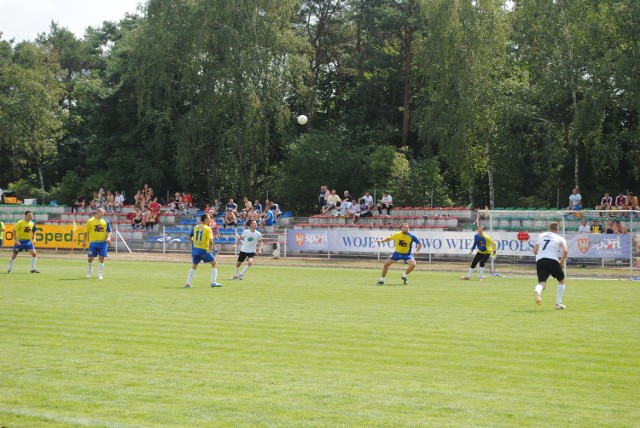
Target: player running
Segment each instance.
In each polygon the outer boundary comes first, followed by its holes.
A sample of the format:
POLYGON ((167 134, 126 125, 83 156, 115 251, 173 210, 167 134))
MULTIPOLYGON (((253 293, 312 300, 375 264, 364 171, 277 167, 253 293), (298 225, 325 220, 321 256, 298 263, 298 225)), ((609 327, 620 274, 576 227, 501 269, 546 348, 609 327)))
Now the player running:
POLYGON ((212 253, 214 240, 212 230, 210 226, 211 219, 207 213, 201 214, 201 223, 195 226, 189 235, 189 240, 193 241, 192 254, 192 259, 193 265, 189 272, 185 288, 191 288, 191 284, 196 270, 200 261, 211 264, 211 287, 220 287, 224 284, 217 283, 217 261, 212 253))
POLYGON ((36 269, 37 255, 34 245, 36 242, 36 227, 34 222, 32 221, 33 215, 31 211, 25 211, 25 218, 18 221, 14 226, 13 230, 15 242, 12 255, 11 256, 7 273, 11 273, 18 253, 22 251, 29 251, 31 255, 31 273, 41 273, 36 269))
POLYGON ((459 278, 462 280, 470 280, 471 277, 476 266, 479 264, 478 271, 478 280, 482 282, 483 278, 484 268, 486 263, 489 259, 489 257, 495 257, 497 249, 497 245, 489 236, 484 233, 484 227, 481 225, 477 225, 477 233, 474 237, 474 243, 470 251, 470 255, 477 247, 477 252, 466 275, 459 278))
POLYGON ((86 278, 91 278, 92 274, 92 262, 97 255, 99 261, 98 268, 98 279, 103 280, 104 263, 108 252, 108 246, 111 241, 112 229, 108 220, 104 218, 104 208, 97 208, 95 215, 86 222, 84 238, 82 246, 86 247, 87 240, 89 243, 88 254, 88 269, 86 274, 86 278))
POLYGON ((402 280, 404 284, 407 284, 407 276, 416 266, 416 261, 413 254, 417 255, 422 248, 422 245, 416 236, 410 233, 409 232, 409 223, 404 223, 401 227, 401 231, 387 238, 381 240, 377 240, 374 242, 381 243, 395 241, 395 250, 384 264, 380 278, 378 281, 378 285, 384 285, 389 266, 399 260, 404 260, 408 266, 406 270, 402 275, 402 280), (414 253, 411 252, 413 243, 418 244, 414 253))
POLYGON ((256 254, 261 254, 263 242, 261 233, 257 231, 257 222, 254 220, 249 223, 249 229, 245 229, 241 235, 237 237, 234 247, 242 241, 242 244, 235 268, 235 274, 231 278, 231 280, 240 279, 238 280, 243 280, 243 276, 252 265, 256 254), (241 272, 239 274, 239 268, 246 259, 247 263, 241 272))
POLYGON ((568 247, 565 239, 557 234, 559 230, 557 222, 551 222, 549 226, 549 231, 543 233, 538 236, 536 244, 534 245, 533 252, 536 256, 536 268, 539 283, 536 286, 534 292, 536 304, 540 305, 542 303, 541 294, 546 287, 546 281, 550 275, 558 280, 556 303, 556 309, 566 309, 562 302, 565 287, 563 267, 568 255, 568 247), (561 253, 560 259, 557 257, 561 253))

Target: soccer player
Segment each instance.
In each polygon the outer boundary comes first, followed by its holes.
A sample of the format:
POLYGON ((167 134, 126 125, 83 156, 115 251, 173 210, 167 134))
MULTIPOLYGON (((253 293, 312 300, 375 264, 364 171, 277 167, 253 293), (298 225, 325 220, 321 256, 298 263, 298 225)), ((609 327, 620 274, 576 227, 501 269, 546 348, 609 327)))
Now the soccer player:
POLYGON ((482 282, 485 265, 490 256, 495 256, 497 249, 497 245, 489 236, 484 233, 484 227, 481 225, 477 225, 477 233, 474 237, 474 243, 470 251, 470 255, 477 247, 477 252, 466 275, 459 278, 462 280, 470 280, 471 277, 476 266, 479 264, 478 271, 478 280, 482 282))
POLYGON ((546 281, 549 276, 553 276, 559 283, 557 288, 556 303, 556 309, 566 309, 562 302, 565 287, 563 267, 568 255, 568 247, 565 239, 557 234, 559 230, 557 222, 551 222, 549 226, 549 231, 540 234, 534 247, 533 252, 536 256, 536 267, 538 279, 538 283, 535 288, 534 292, 536 304, 540 305, 542 303, 541 294, 546 287, 546 281), (561 253, 560 258, 557 256, 561 253))
POLYGON ((409 232, 409 223, 404 223, 401 227, 401 231, 387 238, 381 240, 377 240, 374 242, 381 243, 395 241, 395 250, 384 264, 380 279, 378 281, 378 285, 384 285, 389 266, 399 260, 404 260, 408 266, 406 270, 402 275, 402 280, 404 284, 407 284, 407 275, 415 268, 416 264, 414 254, 418 254, 422 247, 422 245, 416 236, 410 233, 409 232), (414 243, 417 244, 415 253, 412 253, 411 248, 414 243))
POLYGON ((103 218, 105 212, 103 208, 97 208, 94 216, 87 221, 85 228, 85 232, 83 242, 83 249, 89 241, 88 256, 88 269, 86 275, 87 279, 92 277, 92 262, 97 255, 99 261, 98 268, 98 279, 102 281, 103 275, 105 258, 107 257, 108 245, 111 241, 112 230, 109 221, 103 218))
POLYGON ((191 284, 196 270, 200 261, 211 264, 211 287, 220 287, 224 284, 217 283, 217 261, 212 253, 214 241, 213 232, 210 226, 211 218, 205 213, 200 216, 201 223, 195 226, 189 235, 189 240, 193 241, 192 254, 192 260, 193 264, 188 274, 187 280, 185 288, 191 288, 191 284))
POLYGON ((37 255, 34 245, 36 242, 36 227, 34 222, 32 221, 33 215, 31 211, 25 211, 25 218, 17 221, 13 229, 15 240, 13 251, 9 264, 8 273, 11 273, 16 258, 19 252, 24 251, 29 251, 31 255, 31 273, 41 273, 36 269, 37 255))
POLYGON ((230 278, 233 280, 237 279, 242 280, 243 276, 252 265, 256 254, 261 254, 263 242, 261 233, 257 231, 257 222, 254 220, 249 223, 249 229, 245 229, 241 235, 237 236, 235 246, 242 241, 242 244, 235 268, 235 274, 230 278), (241 272, 239 273, 240 266, 246 259, 247 263, 241 272))

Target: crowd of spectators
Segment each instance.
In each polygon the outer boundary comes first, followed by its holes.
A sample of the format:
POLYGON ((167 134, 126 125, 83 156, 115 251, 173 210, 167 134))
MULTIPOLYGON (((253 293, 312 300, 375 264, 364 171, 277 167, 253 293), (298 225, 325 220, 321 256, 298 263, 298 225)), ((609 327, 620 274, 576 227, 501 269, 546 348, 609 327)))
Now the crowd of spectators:
POLYGON ((359 217, 368 217, 373 216, 376 209, 379 216, 385 212, 389 217, 393 208, 393 197, 386 191, 380 200, 374 205, 374 199, 370 192, 365 192, 365 194, 357 199, 351 196, 348 190, 345 190, 341 198, 335 189, 331 189, 326 185, 321 185, 318 195, 318 201, 321 214, 339 216, 350 219, 355 223, 359 217))

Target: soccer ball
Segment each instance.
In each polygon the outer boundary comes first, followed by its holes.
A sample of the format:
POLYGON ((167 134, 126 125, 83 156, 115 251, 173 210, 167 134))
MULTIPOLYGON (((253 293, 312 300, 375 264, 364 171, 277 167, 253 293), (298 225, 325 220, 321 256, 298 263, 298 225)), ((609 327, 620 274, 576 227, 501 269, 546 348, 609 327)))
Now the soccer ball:
POLYGON ((305 125, 308 121, 308 119, 306 115, 301 115, 297 117, 297 120, 300 125, 305 125))

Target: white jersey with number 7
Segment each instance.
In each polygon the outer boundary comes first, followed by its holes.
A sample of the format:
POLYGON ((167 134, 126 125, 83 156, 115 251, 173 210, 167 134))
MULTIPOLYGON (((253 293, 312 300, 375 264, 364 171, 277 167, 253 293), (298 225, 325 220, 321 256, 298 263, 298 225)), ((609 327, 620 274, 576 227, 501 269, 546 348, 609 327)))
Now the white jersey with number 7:
POLYGON ((566 245, 566 239, 552 232, 548 231, 539 235, 537 239, 538 251, 536 257, 536 261, 544 258, 559 261, 559 256, 562 250, 563 244, 566 245))

